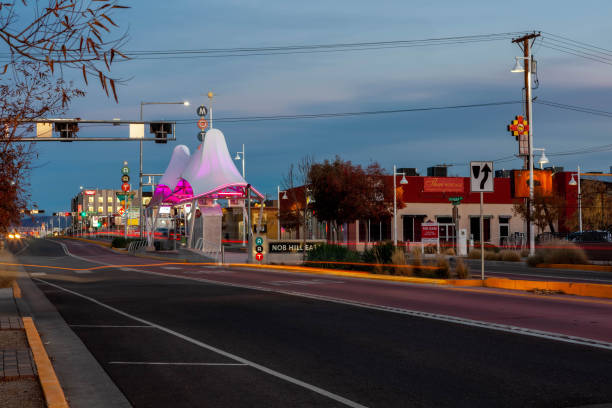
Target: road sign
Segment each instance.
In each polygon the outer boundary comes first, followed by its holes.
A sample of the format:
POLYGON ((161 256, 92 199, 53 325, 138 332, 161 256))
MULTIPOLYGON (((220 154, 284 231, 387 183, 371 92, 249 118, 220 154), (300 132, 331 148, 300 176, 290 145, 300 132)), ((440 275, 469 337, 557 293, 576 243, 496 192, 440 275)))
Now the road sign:
POLYGON ((202 118, 198 120, 197 124, 199 128, 203 130, 207 128, 208 124, 208 122, 203 118, 202 118))
POLYGON ((126 183, 130 181, 129 175, 125 174, 121 177, 121 181, 124 183, 126 183))
POLYGON ((255 257, 257 261, 262 261, 263 259, 263 254, 259 252, 257 253, 256 253, 255 257))
POLYGON ((470 192, 494 192, 493 171, 493 164, 492 160, 487 162, 470 162, 470 192))
POLYGON ((264 242, 263 238, 261 237, 257 237, 255 241, 256 245, 258 246, 262 246, 264 242))
POLYGON ((129 168, 127 166, 123 166, 125 167, 122 167, 121 171, 123 175, 127 175, 129 172, 129 168))
POLYGON ((460 203, 463 198, 464 197, 458 196, 460 197, 449 197, 448 199, 453 205, 457 205, 460 204, 460 203))
POLYGON ((205 136, 205 132, 204 131, 200 131, 199 133, 198 131, 197 137, 200 142, 202 142, 203 141, 205 136))
POLYGON ((130 190, 130 184, 128 183, 123 183, 121 187, 122 191, 127 192, 131 191, 130 190))
POLYGON ((121 216, 122 215, 125 213, 125 209, 122 207, 121 206, 118 210, 118 212, 121 216))
POLYGON ((196 114, 201 117, 205 117, 208 113, 208 110, 206 106, 204 105, 200 105, 197 109, 196 114))

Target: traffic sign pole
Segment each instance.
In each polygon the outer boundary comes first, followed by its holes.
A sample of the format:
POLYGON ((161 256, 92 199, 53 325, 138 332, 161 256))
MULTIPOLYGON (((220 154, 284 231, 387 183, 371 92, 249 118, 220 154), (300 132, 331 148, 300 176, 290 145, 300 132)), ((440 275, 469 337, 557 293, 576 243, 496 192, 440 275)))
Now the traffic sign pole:
POLYGON ((484 239, 483 206, 483 192, 480 192, 480 231, 481 253, 481 278, 484 282, 485 277, 484 276, 484 239))

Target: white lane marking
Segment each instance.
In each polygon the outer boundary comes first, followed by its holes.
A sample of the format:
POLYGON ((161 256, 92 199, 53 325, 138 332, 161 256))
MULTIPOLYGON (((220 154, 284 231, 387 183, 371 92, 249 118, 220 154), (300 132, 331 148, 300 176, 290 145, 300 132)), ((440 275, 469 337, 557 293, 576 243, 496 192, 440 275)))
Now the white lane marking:
POLYGON ((19 255, 20 254, 26 249, 29 247, 30 243, 28 240, 26 243, 25 241, 25 246, 15 253, 15 255, 19 255))
POLYGON ((154 327, 146 325, 88 325, 84 324, 86 325, 69 325, 70 327, 87 328, 154 328, 154 327))
POLYGON ((74 273, 79 274, 90 274, 94 273, 93 271, 89 270, 75 270, 74 273))
POLYGON ((331 283, 336 284, 340 284, 345 283, 342 281, 323 279, 309 279, 305 280, 301 280, 281 281, 265 281, 261 283, 276 286, 280 286, 295 285, 299 286, 303 285, 307 285, 326 284, 331 283))
POLYGON ((400 314, 457 324, 535 337, 556 341, 593 347, 609 350, 612 350, 612 342, 608 342, 558 333, 542 331, 534 329, 475 320, 453 316, 385 306, 367 303, 334 298, 324 296, 267 287, 230 283, 185 276, 169 276, 163 273, 148 271, 137 271, 140 273, 183 279, 198 281, 210 284, 233 287, 251 289, 266 292, 270 292, 330 302, 352 306, 400 314))
POLYGON ((179 267, 165 266, 166 267, 161 267, 162 269, 169 270, 178 270, 183 269, 179 267))
MULTIPOLYGON (((389 312, 447 322, 522 335, 543 338, 550 340, 593 347, 608 350, 612 350, 612 343, 608 342, 574 336, 519 327, 469 319, 452 316, 384 306, 379 305, 340 299, 323 296, 259 286, 231 283, 186 276, 170 276, 166 274, 157 272, 138 270, 138 273, 148 274, 165 277, 198 281, 210 284, 217 285, 250 289, 266 292, 271 292, 325 301, 376 310, 389 312)), ((85 260, 84 258, 76 257, 85 260)))
POLYGON ((39 276, 43 276, 48 274, 45 272, 30 272, 30 276, 34 276, 32 277, 39 276))
POLYGON ((201 363, 179 362, 132 362, 116 361, 112 361, 107 364, 112 364, 135 365, 164 365, 187 366, 248 366, 247 364, 239 363, 201 363))
POLYGON ((191 343, 214 352, 230 359, 291 383, 302 387, 348 406, 356 408, 365 408, 365 406, 336 394, 300 380, 289 376, 241 357, 225 351, 157 324, 135 316, 121 310, 108 305, 95 299, 41 279, 35 278, 37 281, 90 301, 109 310, 113 311, 121 315, 153 327, 191 343))

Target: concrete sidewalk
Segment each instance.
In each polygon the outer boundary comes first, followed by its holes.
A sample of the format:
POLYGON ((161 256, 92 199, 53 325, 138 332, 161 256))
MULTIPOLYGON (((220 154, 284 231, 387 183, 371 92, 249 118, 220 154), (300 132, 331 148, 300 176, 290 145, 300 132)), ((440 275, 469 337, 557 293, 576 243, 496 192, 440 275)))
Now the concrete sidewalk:
MULTIPOLYGON (((22 298, 13 298, 12 289, 0 290, 0 319, 3 323, 12 324, 17 320, 21 322, 24 317, 31 317, 41 338, 47 353, 53 363, 53 367, 71 407, 92 407, 96 408, 111 407, 132 407, 128 401, 77 336, 69 327, 54 307, 21 267, 17 266, 18 273, 17 281, 22 293, 22 298)), ((0 251, 0 260, 9 263, 20 263, 9 251, 0 251)))

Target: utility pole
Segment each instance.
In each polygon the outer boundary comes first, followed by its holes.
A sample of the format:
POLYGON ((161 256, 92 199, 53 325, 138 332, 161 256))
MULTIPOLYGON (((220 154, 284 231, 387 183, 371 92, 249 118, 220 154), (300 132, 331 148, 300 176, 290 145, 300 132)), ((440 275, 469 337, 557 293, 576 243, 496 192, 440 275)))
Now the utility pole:
POLYGON ((535 254, 535 245, 534 228, 532 220, 534 195, 533 153, 533 136, 532 107, 531 84, 531 72, 532 68, 531 59, 530 40, 534 40, 542 34, 534 32, 532 33, 512 40, 513 43, 522 44, 524 65, 525 96, 526 102, 526 114, 528 126, 528 155, 527 160, 529 172, 529 195, 527 209, 527 218, 528 226, 527 231, 531 256, 535 254))

